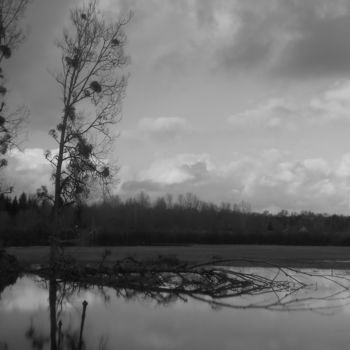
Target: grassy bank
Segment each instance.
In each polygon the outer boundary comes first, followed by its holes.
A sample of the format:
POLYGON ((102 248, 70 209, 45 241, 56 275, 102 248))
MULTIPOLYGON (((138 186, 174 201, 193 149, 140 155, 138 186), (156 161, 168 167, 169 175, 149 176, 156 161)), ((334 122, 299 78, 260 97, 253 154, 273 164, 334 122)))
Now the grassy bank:
MULTIPOLYGON (((195 263, 199 263, 214 260, 234 260, 229 264, 237 266, 266 266, 266 262, 273 264, 292 267, 350 269, 350 247, 331 247, 299 246, 279 246, 273 245, 269 246, 253 245, 190 245, 186 246, 132 246, 110 247, 69 247, 65 248, 65 253, 70 255, 75 258, 78 262, 85 264, 98 262, 107 248, 110 252, 108 261, 115 261, 130 256, 140 260, 150 260, 155 259, 160 256, 175 257, 181 260, 195 263)), ((31 247, 10 247, 7 249, 8 253, 15 255, 22 264, 42 264, 48 261, 49 248, 42 246, 33 246, 31 247)))

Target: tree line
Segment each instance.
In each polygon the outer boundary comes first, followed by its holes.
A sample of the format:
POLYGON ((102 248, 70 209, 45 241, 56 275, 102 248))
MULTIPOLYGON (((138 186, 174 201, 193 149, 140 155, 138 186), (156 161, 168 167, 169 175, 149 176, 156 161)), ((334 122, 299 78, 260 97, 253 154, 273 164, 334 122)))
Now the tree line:
MULTIPOLYGON (((274 244, 301 245, 350 245, 350 217, 341 215, 318 214, 311 212, 290 212, 283 210, 275 215, 267 211, 260 213, 251 211, 249 203, 243 202, 235 204, 223 203, 219 205, 201 200, 194 194, 188 193, 174 198, 168 195, 152 200, 145 192, 124 200, 117 196, 113 196, 106 200, 96 203, 74 205, 63 208, 60 230, 60 239, 63 244, 109 245, 146 244, 274 244)), ((0 194, 0 239, 7 245, 47 245, 52 231, 54 207, 51 200, 38 191, 35 195, 21 194, 18 198, 0 194)))

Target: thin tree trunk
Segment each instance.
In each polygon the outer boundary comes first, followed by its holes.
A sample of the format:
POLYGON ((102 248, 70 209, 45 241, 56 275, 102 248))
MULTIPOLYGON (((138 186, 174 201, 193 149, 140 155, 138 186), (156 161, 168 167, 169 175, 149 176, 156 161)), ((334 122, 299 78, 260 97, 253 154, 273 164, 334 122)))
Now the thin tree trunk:
MULTIPOLYGON (((61 178, 63 158, 64 146, 65 133, 68 115, 65 113, 62 124, 63 125, 61 134, 57 164, 55 176, 55 188, 54 197, 53 220, 53 227, 50 239, 50 263, 51 269, 55 270, 55 266, 57 261, 58 250, 58 246, 57 241, 59 237, 60 229, 60 222, 61 200, 61 178)), ((52 272, 55 273, 55 271, 52 272)))

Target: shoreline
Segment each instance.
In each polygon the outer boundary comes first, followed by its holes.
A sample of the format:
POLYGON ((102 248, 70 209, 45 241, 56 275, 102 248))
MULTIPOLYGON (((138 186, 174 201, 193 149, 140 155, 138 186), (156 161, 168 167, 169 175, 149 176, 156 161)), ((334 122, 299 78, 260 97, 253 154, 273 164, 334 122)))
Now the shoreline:
MULTIPOLYGON (((109 253, 106 262, 112 263, 117 260, 120 260, 126 257, 130 257, 147 262, 161 257, 175 257, 181 261, 185 261, 193 264, 214 261, 228 261, 228 265, 240 267, 270 267, 277 266, 307 268, 330 269, 339 269, 343 270, 350 269, 350 247, 318 246, 288 246, 266 245, 193 245, 181 246, 177 245, 175 246, 125 246, 99 247, 84 246, 64 247, 65 254, 74 258, 80 264, 84 265, 97 263, 101 260, 104 253, 107 249, 109 253)), ((10 247, 6 248, 7 252, 15 256, 19 260, 20 264, 44 264, 48 263, 49 253, 49 246, 31 246, 29 247, 10 247)))

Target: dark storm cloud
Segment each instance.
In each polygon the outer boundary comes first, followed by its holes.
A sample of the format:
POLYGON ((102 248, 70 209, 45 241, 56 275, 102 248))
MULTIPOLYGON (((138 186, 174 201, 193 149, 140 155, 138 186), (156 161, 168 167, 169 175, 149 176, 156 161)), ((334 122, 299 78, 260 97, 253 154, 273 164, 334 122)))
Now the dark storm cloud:
POLYGON ((205 69, 217 69, 225 71, 232 71, 248 72, 252 69, 274 74, 278 76, 296 76, 334 75, 346 73, 350 67, 350 43, 347 39, 350 32, 350 0, 344 0, 261 0, 230 1, 226 0, 180 0, 175 2, 167 0, 161 2, 153 1, 149 3, 129 1, 120 3, 122 8, 131 8, 135 11, 131 32, 135 30, 143 39, 133 53, 136 62, 143 62, 148 49, 143 47, 143 42, 149 43, 149 38, 152 38, 152 56, 150 64, 155 70, 166 69, 178 72, 190 72, 203 65, 205 69))
MULTIPOLYGON (((333 1, 335 2, 309 0, 305 1, 297 0, 262 1, 256 6, 256 1, 252 2, 248 0, 230 8, 232 21, 238 20, 239 24, 231 40, 222 43, 216 50, 216 60, 221 69, 238 70, 255 68, 279 75, 286 76, 318 76, 347 74, 350 70, 350 42, 348 38, 350 31, 350 1, 333 1)), ((207 19, 214 17, 207 14, 198 18, 202 26, 213 22, 207 19)), ((218 11, 211 5, 206 8, 206 11, 218 11)))
POLYGON ((277 14, 276 9, 264 8, 258 8, 250 6, 248 2, 236 8, 232 9, 232 21, 238 21, 238 27, 236 33, 232 33, 232 39, 219 47, 217 53, 217 60, 218 64, 225 68, 250 68, 259 67, 268 63, 279 45, 279 32, 275 29, 283 26, 280 16, 277 14))
POLYGON ((338 17, 325 18, 320 18, 312 14, 301 23, 299 31, 300 37, 292 41, 285 49, 280 63, 281 67, 281 72, 290 75, 310 75, 347 74, 350 72, 350 42, 348 39, 350 32, 350 14, 346 13, 338 17))
POLYGON ((243 43, 239 43, 232 48, 226 48, 221 51, 221 55, 219 63, 228 68, 233 67, 246 68, 250 68, 254 67, 259 66, 267 61, 270 56, 273 46, 272 40, 265 40, 254 35, 247 40, 243 43))
MULTIPOLYGON (((350 42, 348 38, 350 31, 350 0, 249 0, 241 1, 217 0, 181 0, 177 1, 165 0, 156 0, 144 2, 135 0, 101 1, 109 10, 108 14, 115 16, 120 12, 134 11, 135 15, 128 29, 132 60, 131 70, 136 68, 135 80, 138 72, 152 66, 157 72, 161 67, 166 67, 177 74, 184 72, 189 75, 201 65, 207 70, 214 67, 224 71, 238 71, 249 72, 254 69, 280 76, 293 77, 336 75, 343 75, 350 71, 350 42)), ((61 108, 59 87, 47 70, 58 71, 60 66, 60 53, 56 50, 54 41, 61 36, 63 29, 69 18, 69 9, 81 1, 65 0, 35 0, 29 8, 24 21, 29 24, 28 37, 4 68, 9 85, 31 110, 31 124, 33 128, 44 131, 54 127, 61 108)))

